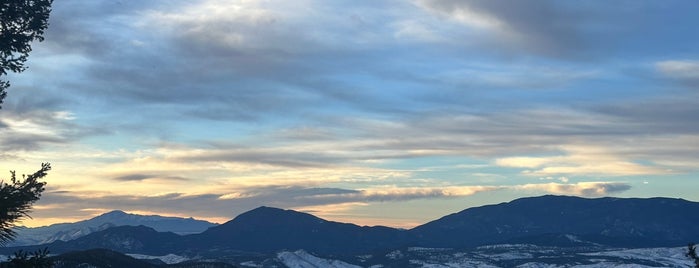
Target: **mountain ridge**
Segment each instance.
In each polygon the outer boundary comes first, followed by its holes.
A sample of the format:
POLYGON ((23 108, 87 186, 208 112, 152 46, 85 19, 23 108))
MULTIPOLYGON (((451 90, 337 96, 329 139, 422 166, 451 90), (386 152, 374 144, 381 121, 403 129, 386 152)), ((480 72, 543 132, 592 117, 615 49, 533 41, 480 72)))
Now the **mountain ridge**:
MULTIPOLYGON (((605 243, 614 242, 605 240, 636 238, 641 243, 647 243, 659 246, 674 245, 682 245, 677 243, 686 243, 685 239, 699 238, 699 226, 692 223, 699 222, 699 203, 680 199, 656 197, 652 198, 616 198, 612 197, 594 198, 586 198, 567 196, 546 195, 537 197, 520 198, 509 202, 465 209, 411 229, 422 241, 424 246, 436 245, 450 247, 467 247, 485 243, 496 243, 518 237, 551 234, 574 234, 590 237, 605 243), (470 237, 474 242, 465 241, 457 237, 470 237)), ((621 246, 634 243, 626 242, 616 245, 621 246)))
POLYGON ((262 206, 241 214, 229 221, 218 226, 213 227, 202 233, 189 236, 192 244, 197 244, 197 241, 206 241, 205 244, 220 246, 229 246, 236 249, 252 251, 273 252, 280 248, 303 249, 324 253, 336 251, 357 252, 369 249, 373 250, 390 246, 398 245, 397 241, 406 241, 404 233, 400 230, 388 227, 378 226, 359 226, 354 224, 329 221, 310 214, 296 211, 262 206), (244 245, 230 245, 230 241, 246 241, 244 245))
POLYGON ((218 225, 206 221, 189 218, 184 218, 154 215, 143 215, 127 213, 121 210, 114 210, 102 214, 92 218, 71 223, 58 223, 46 226, 30 228, 26 227, 15 228, 17 235, 17 239, 7 244, 9 246, 23 246, 30 245, 45 244, 57 241, 67 241, 76 239, 94 232, 105 230, 112 227, 128 225, 129 226, 136 226, 143 225, 151 227, 158 231, 168 232, 172 232, 180 234, 190 234, 202 232, 209 228, 218 225))
MULTIPOLYGON (((284 250, 301 250, 328 255, 336 255, 366 253, 409 247, 442 248, 472 248, 495 244, 511 243, 567 247, 649 247, 682 246, 699 238, 699 203, 680 199, 660 198, 586 198, 548 195, 514 200, 509 202, 465 209, 408 230, 404 230, 381 226, 359 226, 354 224, 329 221, 307 213, 263 206, 241 214, 226 223, 210 228, 201 233, 186 235, 159 232, 147 227, 130 227, 111 228, 93 233, 73 241, 58 241, 47 245, 51 250, 84 249, 88 246, 103 246, 123 253, 180 254, 238 254, 242 252, 258 252, 267 254, 284 250)), ((13 249, 0 249, 9 253, 13 249)))

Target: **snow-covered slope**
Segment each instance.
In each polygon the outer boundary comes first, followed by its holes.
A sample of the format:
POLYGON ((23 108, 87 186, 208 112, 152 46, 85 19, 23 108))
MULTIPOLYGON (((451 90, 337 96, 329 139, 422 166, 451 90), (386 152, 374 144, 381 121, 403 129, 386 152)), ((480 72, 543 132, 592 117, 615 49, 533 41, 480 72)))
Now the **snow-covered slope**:
MULTIPOLYGON (((542 247, 530 245, 493 245, 495 246, 480 247, 474 250, 461 250, 418 248, 410 248, 403 250, 391 252, 384 257, 391 259, 392 263, 387 263, 387 266, 400 265, 401 261, 409 263, 413 267, 437 268, 458 267, 505 267, 538 268, 574 267, 585 268, 630 267, 691 267, 692 263, 685 255, 686 251, 685 247, 669 248, 610 249, 572 248, 542 247)), ((372 264, 372 259, 367 262, 372 264)))
POLYGON ((293 252, 285 251, 277 254, 277 258, 285 265, 290 268, 316 268, 320 267, 335 268, 361 268, 361 267, 337 260, 333 260, 320 258, 312 255, 302 250, 300 250, 293 252))
POLYGON ((530 268, 561 268, 566 267, 587 268, 636 267, 640 268, 649 267, 693 267, 691 261, 685 256, 686 247, 666 248, 609 249, 605 248, 570 248, 544 247, 532 245, 502 244, 482 247, 469 250, 458 250, 443 248, 433 248, 413 247, 393 250, 371 255, 361 255, 354 258, 344 257, 342 261, 316 254, 311 254, 303 250, 278 252, 276 256, 262 262, 250 260, 238 263, 245 267, 272 267, 264 264, 271 264, 275 267, 304 268, 330 267, 335 268, 352 268, 367 267, 374 268, 397 267, 445 268, 468 267, 490 268, 505 267, 530 268))
POLYGON ((167 264, 174 264, 182 262, 189 260, 189 258, 173 254, 169 254, 162 256, 154 256, 139 254, 125 254, 132 257, 136 259, 148 260, 153 259, 158 259, 162 261, 167 264))

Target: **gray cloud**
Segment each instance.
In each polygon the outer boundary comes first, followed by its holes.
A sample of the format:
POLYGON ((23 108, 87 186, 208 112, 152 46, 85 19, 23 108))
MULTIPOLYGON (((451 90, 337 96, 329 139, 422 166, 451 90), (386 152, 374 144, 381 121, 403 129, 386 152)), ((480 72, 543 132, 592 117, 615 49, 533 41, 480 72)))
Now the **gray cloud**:
POLYGON ((101 58, 114 55, 123 49, 119 47, 133 40, 131 34, 138 33, 134 31, 124 31, 124 25, 136 22, 132 19, 148 9, 166 9, 180 5, 187 2, 178 0, 168 1, 155 0, 151 1, 97 1, 85 2, 73 0, 67 0, 53 3, 49 27, 45 35, 46 39, 43 45, 49 47, 53 53, 62 54, 82 54, 90 57, 101 58), (104 32, 105 28, 110 29, 104 32))
MULTIPOLYGON (((421 113, 436 106, 456 108, 466 105, 487 109, 493 101, 504 107, 515 106, 519 103, 485 92, 493 88, 558 88, 585 75, 577 72, 545 74, 536 69, 537 75, 530 75, 528 66, 518 73, 492 74, 497 81, 483 79, 483 74, 475 72, 472 79, 463 76, 461 82, 445 81, 438 72, 402 71, 408 61, 418 70, 435 69, 432 65, 420 63, 449 57, 451 65, 462 66, 473 59, 473 49, 436 51, 417 42, 393 39, 393 25, 412 16, 428 16, 410 6, 380 1, 348 7, 340 3, 312 2, 314 12, 305 9, 297 15, 285 10, 288 4, 280 2, 278 7, 261 4, 247 4, 245 12, 235 10, 231 5, 209 10, 204 2, 156 1, 141 3, 99 2, 84 6, 78 1, 56 2, 43 53, 82 56, 87 60, 81 68, 86 79, 67 82, 63 87, 96 103, 111 104, 113 111, 138 109, 140 113, 110 118, 111 129, 119 129, 125 121, 147 119, 165 124, 183 117, 221 121, 262 121, 278 116, 296 119, 331 114, 333 109, 343 109, 346 113, 401 116, 421 113), (400 97, 393 94, 383 94, 384 89, 406 88, 400 97), (406 61, 395 61, 396 51, 411 51, 400 55, 406 61), (360 77, 363 83, 345 79, 344 75, 360 77), (376 9, 389 4, 393 9, 376 9)), ((523 2, 481 1, 427 1, 422 5, 448 15, 461 9, 471 9, 502 20, 528 44, 547 53, 571 54, 586 50, 578 46, 595 46, 611 38, 598 38, 596 26, 618 17, 625 18, 650 8, 644 5, 617 16, 589 3, 579 6, 545 1, 523 2), (584 40, 595 40, 592 45, 584 40)), ((522 44, 505 44, 514 47, 522 44)))
MULTIPOLYGON (((602 3, 585 2, 535 1, 488 1, 424 0, 419 3, 429 10, 459 20, 463 20, 472 25, 485 24, 494 39, 485 43, 490 46, 535 53, 556 58, 573 58, 587 60, 609 55, 642 55, 642 53, 657 53, 658 47, 685 50, 689 47, 678 39, 681 35, 671 34, 663 30, 677 25, 686 25, 689 13, 683 13, 697 7, 697 3, 679 1, 653 2, 625 1, 611 7, 602 3)), ((683 26, 679 26, 676 31, 688 34, 693 30, 683 26)))
POLYGON ((41 109, 37 109, 32 111, 26 111, 22 109, 17 110, 13 109, 16 102, 7 102, 12 104, 2 110, 2 119, 0 119, 0 133, 3 137, 0 141, 0 149, 7 152, 28 151, 34 151, 46 148, 47 146, 68 144, 86 137, 106 134, 106 130, 99 127, 93 127, 81 125, 71 121, 69 114, 41 109))
POLYGON ((425 1, 428 7, 450 15, 456 15, 462 12, 472 12, 494 17, 497 22, 491 22, 502 24, 496 27, 500 28, 496 34, 503 35, 501 41, 511 43, 503 45, 509 46, 516 42, 515 47, 523 45, 529 49, 546 54, 567 54, 580 49, 583 45, 581 41, 581 24, 586 18, 582 16, 585 12, 576 12, 564 9, 553 1, 519 1, 515 2, 503 1, 463 1, 435 0, 433 1, 425 1))
POLYGON ((691 90, 695 90, 699 85, 699 61, 693 60, 669 60, 665 61, 662 61, 655 64, 656 71, 662 76, 672 81, 678 82, 691 90))
POLYGON ((484 159, 535 154, 554 156, 563 156, 569 153, 590 153, 579 150, 570 150, 571 146, 594 148, 604 148, 605 156, 614 156, 615 161, 630 163, 643 160, 646 166, 672 159, 679 163, 685 163, 699 159, 694 140, 699 132, 695 116, 698 112, 692 100, 656 99, 651 101, 598 104, 577 110, 563 109, 508 110, 470 115, 457 112, 442 111, 438 113, 403 117, 399 120, 375 120, 359 118, 329 118, 326 127, 315 127, 309 135, 316 137, 318 132, 323 134, 321 139, 300 139, 297 134, 289 136, 287 128, 252 141, 258 146, 243 145, 227 142, 209 142, 197 148, 202 150, 171 157, 173 161, 192 162, 231 162, 260 164, 289 168, 327 168, 358 165, 367 161, 416 158, 434 156, 466 156, 484 159), (275 144, 263 144, 271 137, 280 142, 275 144))
MULTIPOLYGON (((88 4, 83 11, 79 1, 68 1, 55 4, 51 27, 47 31, 47 40, 40 48, 38 53, 84 57, 79 68, 84 79, 61 79, 62 87, 81 96, 87 96, 95 105, 110 104, 115 111, 137 109, 141 111, 138 118, 165 118, 161 110, 150 108, 154 105, 167 106, 185 116, 212 120, 233 121, 262 120, 270 116, 300 117, 330 107, 347 107, 351 110, 384 111, 393 107, 394 98, 381 96, 373 86, 359 86, 337 78, 341 74, 373 75, 367 69, 383 68, 383 63, 374 59, 381 54, 384 32, 390 30, 385 19, 374 12, 361 12, 374 10, 375 6, 352 5, 345 16, 328 15, 337 7, 324 2, 314 3, 316 11, 301 10, 312 14, 297 16, 282 9, 248 2, 245 12, 235 11, 233 4, 220 6, 221 14, 206 9, 206 2, 181 2, 155 1, 147 3, 125 3, 109 2, 88 4), (242 41, 233 41, 237 35, 242 41), (318 23, 310 17, 326 23, 318 23)), ((113 119, 118 121, 137 120, 132 115, 113 119)))
POLYGON ((152 177, 152 175, 138 174, 133 174, 129 175, 126 175, 112 178, 113 180, 122 181, 139 181, 147 179, 152 177))
MULTIPOLYGON (((213 9, 202 2, 170 1, 150 1, 142 3, 104 1, 85 5, 79 1, 65 1, 55 4, 43 54, 78 55, 85 58, 84 79, 64 83, 63 87, 96 103, 115 104, 113 110, 141 110, 141 114, 113 118, 114 122, 145 118, 161 120, 175 120, 168 115, 174 111, 180 116, 226 121, 264 120, 274 116, 301 118, 338 108, 357 114, 398 115, 420 113, 434 105, 448 104, 449 108, 471 105, 486 109, 491 100, 504 107, 518 104, 480 90, 495 87, 556 88, 578 78, 580 74, 541 74, 533 78, 526 72, 500 75, 504 81, 481 83, 472 79, 466 84, 434 83, 439 75, 412 71, 396 74, 409 62, 422 70, 436 67, 417 63, 449 58, 456 67, 473 60, 474 49, 437 51, 420 43, 393 39, 393 25, 414 16, 428 16, 408 5, 379 1, 348 7, 341 3, 311 2, 314 11, 284 12, 300 8, 280 1, 277 6, 246 2, 245 11, 236 11, 232 4, 213 9), (384 88, 404 88, 402 97, 382 93, 384 88), (344 80, 343 75, 361 77, 364 83, 344 80), (433 87, 441 87, 448 93, 434 94, 433 87), (411 51, 400 55, 405 61, 394 60, 399 51, 411 51), (463 87, 474 89, 471 93, 463 93, 463 87), (167 113, 152 106, 168 107, 167 113), (430 96, 435 103, 426 104, 430 96), (376 6, 393 7, 380 9, 376 6)), ((637 14, 653 13, 645 10, 665 10, 664 5, 643 3, 632 5, 623 10, 611 10, 591 4, 575 4, 545 1, 474 1, 464 2, 444 0, 423 2, 424 7, 450 16, 467 9, 494 17, 502 21, 528 44, 546 53, 563 54, 587 53, 580 46, 594 47, 611 40, 624 39, 625 34, 614 38, 600 38, 599 30, 610 36, 608 24, 631 29, 637 14)), ((651 20, 651 34, 664 32, 658 20, 651 20)), ((499 42, 503 45, 515 47, 522 43, 499 42)), ((624 42, 624 51, 632 50, 624 42)))
POLYGON ((111 179, 113 180, 126 182, 133 181, 140 181, 156 179, 154 180, 176 181, 187 181, 191 180, 183 177, 175 176, 162 176, 150 174, 129 174, 127 175, 118 176, 111 179))
MULTIPOLYGON (((631 185, 624 183, 609 183, 601 185, 602 193, 605 195, 610 194, 614 194, 630 190, 632 187, 631 185)), ((590 190, 586 190, 582 193, 587 196, 594 195, 592 194, 597 192, 591 192, 590 190)))
POLYGON ((301 148, 297 148, 292 151, 287 151, 282 148, 240 148, 236 146, 232 147, 229 145, 225 147, 222 147, 199 154, 180 157, 175 160, 187 162, 195 161, 200 162, 231 162, 254 163, 265 164, 275 166, 299 168, 326 167, 342 164, 347 162, 351 156, 341 156, 326 152, 312 151, 302 151, 301 148))
POLYGON ((698 96, 686 95, 680 98, 673 97, 657 98, 650 100, 640 100, 611 105, 599 105, 593 109, 607 116, 614 116, 612 120, 616 120, 622 123, 627 124, 626 129, 633 133, 660 134, 671 134, 686 135, 699 134, 699 118, 693 115, 699 114, 699 102, 695 98, 698 96))
POLYGON ((530 184, 513 186, 515 189, 524 190, 544 191, 548 193, 570 195, 575 195, 589 197, 597 197, 611 195, 627 191, 631 189, 631 184, 620 182, 580 182, 582 183, 566 184, 557 183, 535 184, 530 184))

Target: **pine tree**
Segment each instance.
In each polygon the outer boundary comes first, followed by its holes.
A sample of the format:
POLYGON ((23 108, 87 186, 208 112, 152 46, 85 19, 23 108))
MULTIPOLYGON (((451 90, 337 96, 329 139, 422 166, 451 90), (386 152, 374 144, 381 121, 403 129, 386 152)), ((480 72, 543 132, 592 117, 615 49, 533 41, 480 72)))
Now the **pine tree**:
POLYGON ((23 175, 23 179, 17 179, 14 171, 11 171, 11 177, 8 182, 0 181, 0 245, 4 245, 15 237, 15 233, 12 229, 15 225, 16 221, 22 218, 27 217, 33 203, 38 201, 46 183, 38 180, 43 178, 51 168, 49 163, 43 163, 40 170, 30 175, 23 175))
POLYGON ((688 253, 685 255, 690 258, 694 261, 695 265, 696 268, 699 268, 699 257, 696 252, 696 246, 694 243, 690 243, 688 246, 688 253))
POLYGON ((0 104, 2 104, 4 99, 7 94, 5 90, 10 86, 9 82, 3 80, 3 76, 7 75, 8 71, 18 73, 25 70, 24 62, 27 60, 28 54, 32 51, 31 42, 36 40, 43 41, 43 35, 44 31, 48 26, 48 20, 53 0, 2 0, 0 3, 0 104))
POLYGON ((36 251, 31 253, 22 250, 15 252, 8 262, 4 264, 4 267, 13 268, 48 268, 53 267, 53 263, 48 256, 49 252, 45 247, 45 249, 36 251))

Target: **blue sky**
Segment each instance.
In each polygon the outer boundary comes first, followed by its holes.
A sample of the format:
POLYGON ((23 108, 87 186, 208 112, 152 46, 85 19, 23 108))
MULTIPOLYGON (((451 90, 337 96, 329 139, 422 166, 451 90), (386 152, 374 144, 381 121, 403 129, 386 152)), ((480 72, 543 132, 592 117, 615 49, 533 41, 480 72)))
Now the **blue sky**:
POLYGON ((56 0, 45 42, 34 44, 27 71, 7 77, 13 84, 0 118, 2 169, 30 173, 42 162, 52 163, 47 190, 26 224, 33 226, 88 218, 113 209, 142 213, 193 217, 223 222, 247 210, 263 205, 307 211, 331 220, 410 227, 465 208, 542 194, 633 197, 667 196, 697 201, 699 152, 699 17, 695 16, 699 3, 692 1, 620 1, 616 3, 567 1, 452 1, 448 0, 378 1, 257 1, 247 0, 155 1, 92 1, 56 0))

